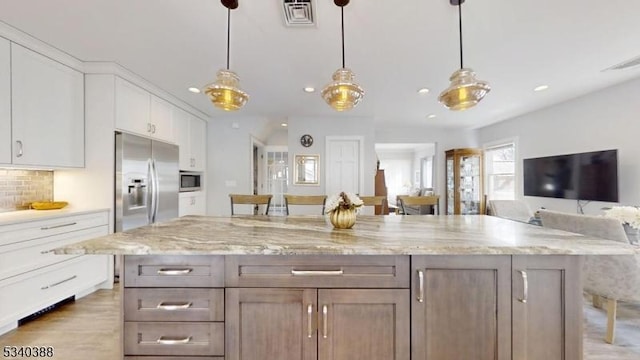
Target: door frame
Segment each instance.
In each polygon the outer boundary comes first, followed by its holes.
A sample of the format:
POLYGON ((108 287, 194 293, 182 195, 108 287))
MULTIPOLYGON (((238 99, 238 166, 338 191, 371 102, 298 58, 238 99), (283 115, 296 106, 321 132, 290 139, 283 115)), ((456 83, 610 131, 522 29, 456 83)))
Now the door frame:
POLYGON ((329 166, 331 143, 335 141, 348 141, 350 140, 358 142, 359 152, 359 162, 358 177, 359 175, 358 184, 358 189, 357 193, 361 193, 364 189, 364 136, 354 136, 326 136, 325 141, 325 162, 324 160, 325 183, 324 188, 326 194, 330 196, 333 194, 328 194, 327 184, 328 186, 331 174, 329 166))
POLYGON ((257 194, 262 194, 264 190, 264 183, 261 174, 264 175, 265 170, 264 165, 265 163, 259 157, 256 162, 254 160, 253 151, 254 147, 258 148, 258 154, 260 154, 262 149, 262 154, 264 154, 265 145, 263 142, 252 135, 250 138, 250 151, 249 155, 250 159, 250 166, 249 170, 250 180, 250 184, 249 193, 253 194, 254 189, 253 186, 255 180, 254 177, 254 168, 257 167, 258 179, 258 183, 257 194))

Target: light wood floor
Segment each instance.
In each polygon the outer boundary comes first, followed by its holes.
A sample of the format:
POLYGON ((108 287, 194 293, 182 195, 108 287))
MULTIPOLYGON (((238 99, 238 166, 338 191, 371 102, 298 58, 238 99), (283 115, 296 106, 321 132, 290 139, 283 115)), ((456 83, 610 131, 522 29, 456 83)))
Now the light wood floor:
MULTIPOLYGON (((54 359, 65 360, 113 360, 120 359, 119 320, 120 298, 118 290, 101 290, 95 293, 63 307, 0 337, 0 348, 7 345, 20 346, 52 346, 56 349, 54 359)), ((640 360, 640 305, 619 303, 618 315, 617 338, 615 346, 603 342, 606 315, 603 310, 595 309, 585 300, 584 310, 585 314, 584 360, 640 360)))

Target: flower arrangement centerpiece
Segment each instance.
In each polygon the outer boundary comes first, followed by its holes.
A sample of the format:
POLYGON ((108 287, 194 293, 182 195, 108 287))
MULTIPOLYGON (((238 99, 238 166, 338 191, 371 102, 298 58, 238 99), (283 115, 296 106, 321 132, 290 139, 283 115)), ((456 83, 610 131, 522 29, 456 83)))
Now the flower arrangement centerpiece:
POLYGON ((605 210, 605 216, 610 217, 616 219, 622 223, 624 227, 628 237, 631 243, 636 243, 638 242, 640 226, 640 208, 632 206, 614 206, 605 210))
POLYGON ((350 229, 355 223, 357 210, 363 205, 363 201, 356 195, 351 193, 341 192, 338 194, 330 197, 327 202, 327 213, 334 228, 341 229, 350 229))

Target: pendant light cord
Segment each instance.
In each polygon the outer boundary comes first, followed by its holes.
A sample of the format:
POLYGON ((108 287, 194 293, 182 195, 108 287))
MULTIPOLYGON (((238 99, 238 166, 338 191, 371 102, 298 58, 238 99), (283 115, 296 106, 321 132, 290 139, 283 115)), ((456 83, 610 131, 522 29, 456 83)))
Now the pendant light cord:
POLYGON ((344 6, 341 6, 341 24, 342 44, 342 68, 345 68, 345 54, 344 35, 344 6))
POLYGON ((226 64, 227 70, 229 70, 230 58, 230 13, 231 9, 228 8, 227 25, 227 59, 226 64))
POLYGON ((462 70, 463 66, 463 49, 462 28, 462 13, 461 8, 463 0, 458 0, 458 4, 459 22, 459 32, 460 52, 460 67, 462 70))

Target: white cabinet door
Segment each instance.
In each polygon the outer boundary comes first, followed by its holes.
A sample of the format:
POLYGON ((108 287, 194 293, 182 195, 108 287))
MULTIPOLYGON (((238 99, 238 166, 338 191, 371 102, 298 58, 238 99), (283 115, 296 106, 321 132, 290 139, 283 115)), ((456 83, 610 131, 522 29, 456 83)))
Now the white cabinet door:
POLYGON ((83 74, 66 66, 16 44, 11 44, 12 72, 11 88, 12 92, 12 141, 15 146, 13 154, 13 164, 51 166, 84 167, 84 79, 83 74))
POLYGON ((151 136, 157 139, 170 142, 174 142, 175 141, 173 129, 172 112, 173 106, 168 102, 151 94, 151 106, 150 110, 151 114, 150 118, 151 128, 151 136))
POLYGON ((195 171, 205 171, 206 167, 206 150, 207 128, 207 123, 193 116, 190 122, 190 141, 191 155, 193 159, 193 165, 191 169, 195 171))
POLYGON ((194 192, 184 192, 179 194, 179 215, 180 217, 188 215, 206 215, 206 194, 201 191, 196 191, 194 192))
POLYGON ((116 77, 116 112, 115 127, 118 129, 141 135, 150 136, 152 128, 150 119, 151 107, 151 95, 146 91, 138 87, 123 79, 116 77))
POLYGON ((190 146, 190 124, 191 118, 188 113, 174 106, 173 111, 173 119, 175 139, 179 147, 179 170, 192 171, 191 153, 190 146))
POLYGON ((0 37, 0 163, 8 164, 11 163, 11 123, 10 88, 11 84, 10 75, 10 42, 0 37))

